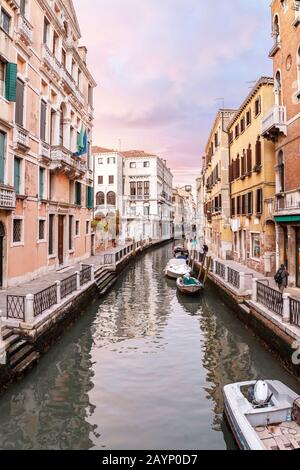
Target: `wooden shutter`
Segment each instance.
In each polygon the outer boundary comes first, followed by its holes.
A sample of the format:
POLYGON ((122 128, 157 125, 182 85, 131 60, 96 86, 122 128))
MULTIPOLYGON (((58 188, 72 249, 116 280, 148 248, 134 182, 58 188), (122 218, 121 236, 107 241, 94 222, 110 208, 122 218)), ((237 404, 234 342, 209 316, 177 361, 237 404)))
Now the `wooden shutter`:
POLYGON ((252 150, 250 145, 247 151, 247 172, 250 173, 251 173, 252 169, 252 150))
POLYGON ((17 64, 13 63, 7 63, 6 65, 5 78, 5 96, 7 100, 12 102, 16 102, 16 98, 17 76, 17 64))
POLYGON ((19 79, 17 79, 16 94, 16 114, 15 119, 17 124, 23 127, 23 120, 24 100, 24 83, 19 79))
POLYGON ((46 141, 46 119, 47 105, 42 99, 41 103, 41 107, 40 124, 40 136, 41 140, 46 141))
POLYGON ((5 165, 5 152, 6 138, 6 134, 0 131, 0 183, 4 183, 5 165))
POLYGON ((256 145, 256 166, 261 166, 261 141, 259 140, 257 140, 256 145))

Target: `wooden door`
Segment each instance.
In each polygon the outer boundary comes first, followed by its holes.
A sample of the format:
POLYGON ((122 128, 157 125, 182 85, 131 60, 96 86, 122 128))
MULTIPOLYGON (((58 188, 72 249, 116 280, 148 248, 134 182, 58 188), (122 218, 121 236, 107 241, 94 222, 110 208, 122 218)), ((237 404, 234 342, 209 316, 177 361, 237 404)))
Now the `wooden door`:
POLYGON ((61 267, 64 263, 64 216, 60 215, 59 214, 58 223, 58 258, 59 264, 61 267))
POLYGON ((3 248, 4 242, 3 244, 4 238, 3 236, 0 236, 0 288, 4 287, 3 286, 3 248))

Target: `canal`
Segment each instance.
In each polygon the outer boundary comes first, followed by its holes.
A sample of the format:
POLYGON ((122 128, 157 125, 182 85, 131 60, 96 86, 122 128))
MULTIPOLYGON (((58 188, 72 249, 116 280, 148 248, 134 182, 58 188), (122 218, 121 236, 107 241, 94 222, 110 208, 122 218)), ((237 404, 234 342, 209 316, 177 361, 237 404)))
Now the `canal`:
POLYGON ((300 393, 300 385, 242 324, 225 304, 212 287, 208 288, 203 298, 187 298, 177 294, 175 284, 163 277, 163 269, 172 255, 172 245, 145 254, 130 265, 119 279, 113 290, 103 300, 93 299, 85 315, 41 360, 38 366, 20 382, 14 385, 0 397, 0 449, 217 449, 236 448, 223 417, 222 388, 226 383, 259 378, 272 378, 281 380, 300 393))

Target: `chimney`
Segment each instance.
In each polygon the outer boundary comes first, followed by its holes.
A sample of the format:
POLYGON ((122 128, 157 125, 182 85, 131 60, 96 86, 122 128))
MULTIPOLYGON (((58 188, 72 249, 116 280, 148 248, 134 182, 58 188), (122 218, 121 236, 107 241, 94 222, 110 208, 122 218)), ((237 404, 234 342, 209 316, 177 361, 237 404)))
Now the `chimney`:
POLYGON ((88 49, 84 46, 80 46, 79 48, 78 46, 78 52, 81 58, 84 63, 85 64, 86 64, 87 50, 88 49))

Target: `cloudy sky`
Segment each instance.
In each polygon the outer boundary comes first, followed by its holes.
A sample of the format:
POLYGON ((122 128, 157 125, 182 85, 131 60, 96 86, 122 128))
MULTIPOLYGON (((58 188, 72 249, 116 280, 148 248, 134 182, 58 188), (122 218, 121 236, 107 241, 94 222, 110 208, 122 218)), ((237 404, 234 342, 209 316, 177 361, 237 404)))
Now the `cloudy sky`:
POLYGON ((269 0, 225 0, 218 2, 207 0, 74 0, 82 34, 82 43, 88 47, 88 64, 98 84, 95 94, 95 117, 94 144, 117 149, 120 141, 122 149, 143 149, 157 154, 168 160, 177 184, 193 184, 199 172, 201 158, 215 113, 222 102, 217 98, 224 98, 226 107, 237 107, 249 91, 252 82, 260 76, 272 73, 271 61, 267 58, 271 43, 269 0))

